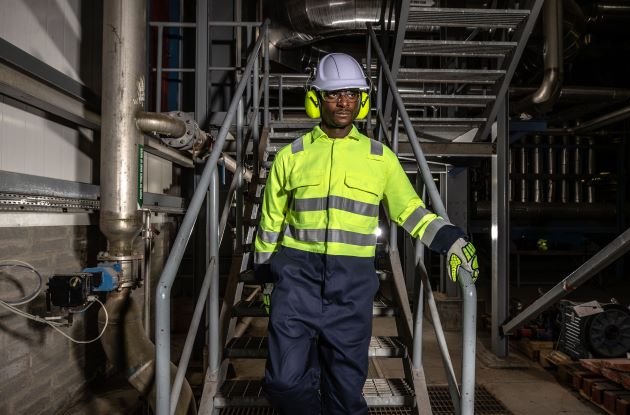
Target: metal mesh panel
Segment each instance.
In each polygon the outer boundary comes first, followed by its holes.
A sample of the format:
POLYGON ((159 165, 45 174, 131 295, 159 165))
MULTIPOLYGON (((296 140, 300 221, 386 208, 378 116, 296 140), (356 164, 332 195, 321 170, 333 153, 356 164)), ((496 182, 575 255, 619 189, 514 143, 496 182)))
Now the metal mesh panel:
MULTIPOLYGON (((512 413, 483 386, 477 385, 475 388, 475 408, 474 413, 477 415, 512 415, 512 413)), ((451 415, 455 413, 449 392, 448 386, 428 386, 429 398, 434 415, 451 415)))

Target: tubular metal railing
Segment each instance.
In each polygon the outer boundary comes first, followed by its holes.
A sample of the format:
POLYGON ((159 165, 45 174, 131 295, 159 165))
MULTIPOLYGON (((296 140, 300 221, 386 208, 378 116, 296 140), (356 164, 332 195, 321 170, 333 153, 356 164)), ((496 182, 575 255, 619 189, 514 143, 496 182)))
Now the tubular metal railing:
MULTIPOLYGON (((422 280, 422 286, 416 304, 422 304, 423 289, 425 291, 436 335, 447 374, 449 389, 456 412, 466 415, 474 413, 475 361, 476 331, 476 309, 477 305, 476 290, 470 274, 460 268, 458 279, 462 292, 463 299, 462 320, 463 337, 461 387, 461 393, 458 387, 455 373, 451 360, 430 283, 420 255, 416 255, 416 259, 422 280)), ((384 76, 384 80, 379 76, 379 85, 386 81, 394 101, 394 107, 403 123, 427 191, 433 207, 438 215, 448 221, 448 216, 441 198, 433 180, 431 172, 408 114, 397 88, 395 80, 389 68, 388 63, 371 24, 367 23, 367 28, 369 36, 368 49, 373 48, 377 55, 380 73, 384 76)), ((413 364, 415 368, 421 368, 421 343, 422 339, 421 324, 422 314, 420 310, 416 310, 414 326, 413 347, 413 364)), ((377 102, 382 102, 381 88, 378 88, 377 102)), ((386 127, 382 126, 379 130, 380 137, 386 127)), ((396 141, 397 127, 393 134, 396 141)), ((393 123, 397 126, 398 122, 393 123)))
MULTIPOLYGON (((269 121, 268 102, 268 74, 269 70, 268 51, 268 32, 269 20, 261 24, 238 22, 210 22, 215 25, 224 24, 233 26, 260 27, 261 32, 251 51, 211 153, 185 215, 164 268, 156 290, 155 308, 156 370, 155 378, 157 395, 156 410, 157 415, 173 414, 178 400, 186 369, 192 350, 193 343, 205 305, 207 306, 209 359, 207 371, 212 374, 218 373, 221 356, 219 329, 219 295, 218 252, 220 233, 223 234, 224 224, 219 231, 218 183, 217 163, 222 153, 228 132, 239 106, 242 106, 243 94, 251 81, 253 115, 250 127, 255 147, 258 139, 260 103, 258 69, 260 65, 260 51, 264 50, 264 75, 263 82, 264 98, 263 123, 266 128, 269 121), (173 386, 171 391, 170 366, 171 351, 170 344, 170 292, 200 209, 206 196, 208 201, 210 236, 209 245, 210 259, 195 310, 173 386)), ((239 158, 235 175, 236 184, 233 191, 238 191, 242 169, 242 162, 239 158)), ((239 124, 236 128, 242 128, 243 117, 239 117, 239 124)))

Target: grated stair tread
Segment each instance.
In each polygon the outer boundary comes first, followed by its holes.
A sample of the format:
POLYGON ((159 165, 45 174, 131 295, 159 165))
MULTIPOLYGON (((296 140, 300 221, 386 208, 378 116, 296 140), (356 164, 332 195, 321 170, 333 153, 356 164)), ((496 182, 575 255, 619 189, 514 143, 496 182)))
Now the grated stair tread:
MULTIPOLYGON (((393 379, 395 378, 383 379, 367 379, 363 389, 363 394, 368 405, 372 407, 379 406, 400 406, 398 407, 411 406, 414 404, 414 396, 413 387, 404 379, 393 379)), ((262 382, 259 378, 249 380, 228 380, 223 383, 219 392, 214 399, 215 407, 219 408, 248 406, 249 407, 268 407, 269 404, 263 395, 262 388, 262 382)))
POLYGON ((402 54, 406 55, 425 56, 446 56, 469 57, 504 57, 516 47, 516 42, 473 41, 435 40, 423 40, 409 39, 404 41, 402 54))
MULTIPOLYGON (((267 358, 267 337, 245 337, 240 337, 232 338, 226 347, 224 355, 230 358, 239 358, 262 359, 267 358)), ((398 337, 384 336, 372 336, 369 347, 369 357, 403 358, 407 357, 406 348, 398 337)))
POLYGON ((504 9, 485 9, 463 8, 447 8, 419 7, 411 4, 408 15, 408 26, 417 26, 426 27, 430 26, 453 27, 484 28, 509 28, 513 29, 519 26, 530 14, 530 10, 504 9))
POLYGON ((432 94, 416 94, 404 93, 406 94, 401 94, 404 104, 409 107, 420 106, 429 106, 433 105, 440 106, 467 107, 484 107, 496 100, 496 95, 454 95, 432 94))
MULTIPOLYGON (((220 409, 219 415, 279 415, 276 411, 269 407, 230 407, 220 409)), ((368 415, 411 415, 413 410, 411 407, 368 407, 368 415)))
MULTIPOLYGON (((255 299, 250 301, 242 300, 240 301, 232 307, 232 317, 268 317, 263 304, 262 300, 255 299)), ((390 316, 395 316, 397 312, 396 308, 388 304, 383 299, 376 299, 373 304, 373 316, 381 317, 390 316)))
POLYGON ((471 69, 442 69, 420 68, 401 68, 398 75, 398 84, 423 83, 455 83, 478 84, 493 84, 505 75, 505 70, 471 69))

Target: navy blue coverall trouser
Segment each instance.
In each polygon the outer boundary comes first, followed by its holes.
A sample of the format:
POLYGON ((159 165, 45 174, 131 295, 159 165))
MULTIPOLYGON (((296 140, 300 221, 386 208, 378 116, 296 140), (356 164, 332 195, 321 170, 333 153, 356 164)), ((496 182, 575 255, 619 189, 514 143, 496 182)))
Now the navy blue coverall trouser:
POLYGON ((373 299, 379 285, 372 258, 365 258, 319 254, 282 247, 272 258, 271 271, 274 281, 268 330, 268 342, 269 352, 263 384, 264 393, 274 408, 284 415, 367 415, 368 411, 362 392, 367 375, 368 363, 368 351, 372 328, 373 299))

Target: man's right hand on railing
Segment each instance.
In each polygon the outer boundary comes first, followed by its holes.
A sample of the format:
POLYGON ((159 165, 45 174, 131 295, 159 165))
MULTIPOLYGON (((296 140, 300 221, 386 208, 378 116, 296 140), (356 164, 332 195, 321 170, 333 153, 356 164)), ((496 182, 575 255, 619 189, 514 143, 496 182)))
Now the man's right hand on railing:
POLYGON ((458 238, 452 245, 447 254, 447 258, 449 269, 449 274, 454 283, 456 282, 458 273, 460 267, 472 274, 473 282, 475 282, 479 274, 478 259, 477 260, 476 250, 472 243, 463 238, 458 238))

